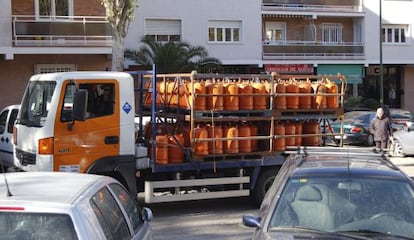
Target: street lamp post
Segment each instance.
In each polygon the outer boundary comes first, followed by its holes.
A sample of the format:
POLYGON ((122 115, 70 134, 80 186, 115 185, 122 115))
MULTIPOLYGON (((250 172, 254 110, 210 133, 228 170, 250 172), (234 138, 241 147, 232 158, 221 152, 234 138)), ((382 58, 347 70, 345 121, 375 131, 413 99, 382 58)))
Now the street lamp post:
POLYGON ((382 0, 379 0, 379 49, 380 67, 380 105, 383 106, 384 104, 384 79, 383 75, 384 71, 383 64, 383 51, 382 35, 383 37, 382 30, 382 0))

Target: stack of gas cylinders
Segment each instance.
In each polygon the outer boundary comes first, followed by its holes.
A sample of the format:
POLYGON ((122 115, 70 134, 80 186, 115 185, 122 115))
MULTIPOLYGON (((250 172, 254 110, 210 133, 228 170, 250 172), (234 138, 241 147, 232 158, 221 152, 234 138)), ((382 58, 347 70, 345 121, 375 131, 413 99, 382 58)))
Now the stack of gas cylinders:
MULTIPOLYGON (((155 89, 147 93, 145 100, 145 105, 152 105, 152 94, 156 92, 155 105, 160 108, 180 109, 209 114, 211 121, 205 122, 178 122, 167 124, 158 124, 156 136, 156 144, 157 164, 177 164, 185 161, 185 149, 191 154, 198 156, 212 156, 238 154, 249 154, 257 152, 284 151, 287 146, 319 146, 321 142, 321 129, 318 119, 298 119, 296 114, 302 114, 311 111, 321 112, 340 108, 341 92, 344 79, 341 75, 336 76, 340 79, 339 85, 328 77, 314 76, 310 75, 302 77, 275 75, 271 74, 263 77, 239 78, 222 77, 198 78, 193 75, 187 79, 181 75, 174 77, 162 78, 162 75, 157 79, 155 89), (244 120, 238 120, 236 116, 233 121, 215 121, 215 118, 220 118, 222 112, 228 116, 232 113, 245 114, 244 120), (249 120, 249 111, 257 113, 274 112, 259 120, 255 119, 249 120), (289 112, 292 118, 277 118, 285 112, 289 112)), ((150 139, 152 134, 147 131, 145 136, 150 139)), ((147 85, 151 88, 152 84, 147 85)))

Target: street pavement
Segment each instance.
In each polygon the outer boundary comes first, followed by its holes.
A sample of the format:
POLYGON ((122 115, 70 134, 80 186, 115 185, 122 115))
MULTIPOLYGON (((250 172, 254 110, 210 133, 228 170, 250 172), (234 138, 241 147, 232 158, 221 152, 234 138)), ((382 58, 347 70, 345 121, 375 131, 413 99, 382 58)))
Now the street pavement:
POLYGON ((391 157, 390 160, 409 176, 413 178, 414 176, 414 157, 403 157, 405 158, 399 157, 391 157))

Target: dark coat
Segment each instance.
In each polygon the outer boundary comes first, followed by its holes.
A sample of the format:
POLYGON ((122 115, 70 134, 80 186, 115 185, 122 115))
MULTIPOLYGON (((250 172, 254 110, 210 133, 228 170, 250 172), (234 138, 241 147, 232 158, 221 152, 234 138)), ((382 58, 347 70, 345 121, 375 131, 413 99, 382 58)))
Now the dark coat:
POLYGON ((372 121, 370 125, 370 130, 374 137, 374 141, 383 141, 388 140, 388 139, 391 134, 391 122, 389 118, 385 116, 381 119, 377 117, 375 117, 372 121))

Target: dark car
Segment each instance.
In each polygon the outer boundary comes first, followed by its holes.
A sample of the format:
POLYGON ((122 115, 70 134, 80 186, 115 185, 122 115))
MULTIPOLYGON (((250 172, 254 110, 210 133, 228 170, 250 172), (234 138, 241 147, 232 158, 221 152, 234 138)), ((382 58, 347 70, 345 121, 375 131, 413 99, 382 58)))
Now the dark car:
POLYGON ((243 225, 255 228, 253 239, 410 239, 414 238, 414 183, 409 177, 382 155, 371 152, 367 149, 355 148, 328 148, 313 149, 307 148, 304 153, 293 154, 286 160, 268 191, 262 203, 257 216, 243 216, 243 225))
POLYGON ((341 132, 341 122, 339 119, 331 123, 332 132, 339 134, 334 137, 338 142, 342 138, 344 144, 357 145, 361 145, 370 146, 374 145, 374 141, 373 136, 370 131, 370 122, 374 119, 376 115, 376 111, 352 111, 344 114, 343 127, 343 132, 341 132), (341 136, 340 133, 344 133, 341 136))

